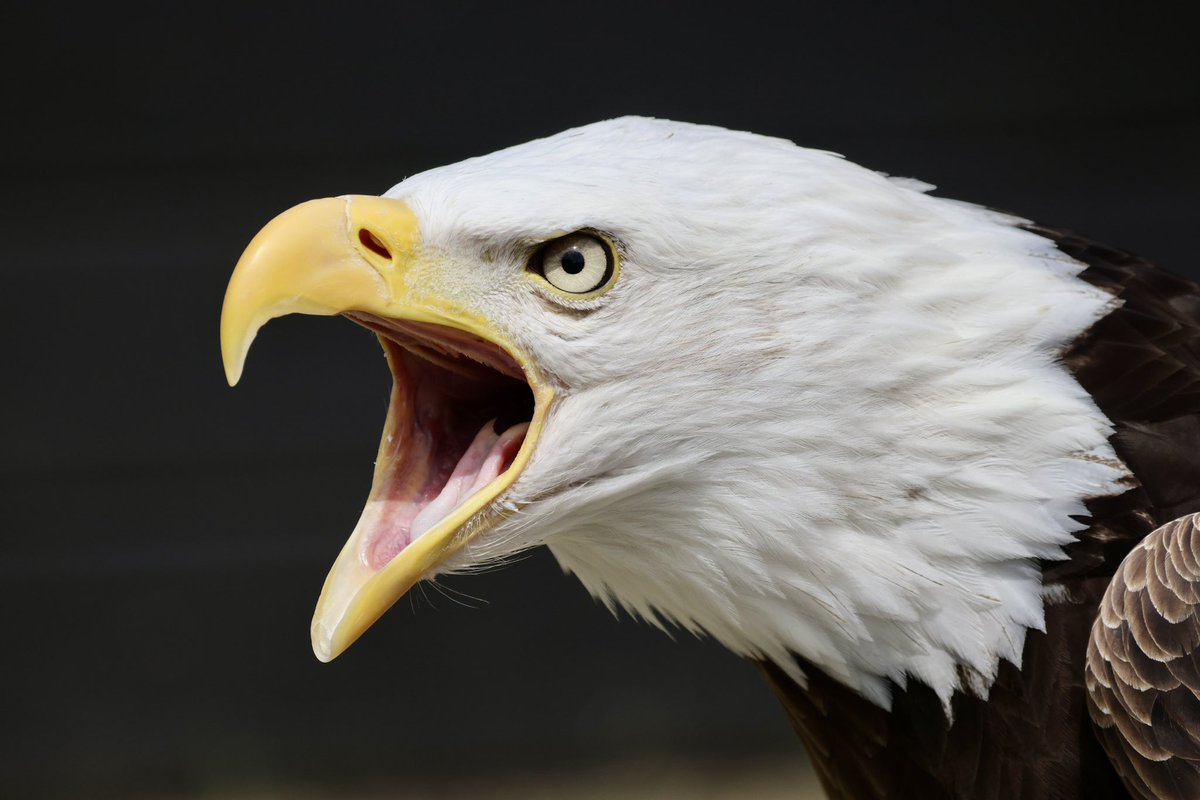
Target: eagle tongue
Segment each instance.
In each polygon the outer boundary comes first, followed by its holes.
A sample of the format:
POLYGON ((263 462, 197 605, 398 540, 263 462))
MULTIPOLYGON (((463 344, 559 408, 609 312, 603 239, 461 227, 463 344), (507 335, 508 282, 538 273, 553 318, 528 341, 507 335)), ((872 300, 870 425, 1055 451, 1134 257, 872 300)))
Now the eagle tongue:
POLYGON ((415 436, 408 445, 398 443, 389 413, 389 433, 380 454, 372 494, 356 531, 361 537, 363 560, 370 569, 379 570, 403 550, 449 515, 473 494, 496 478, 509 467, 519 450, 529 426, 527 421, 512 425, 501 433, 495 431, 493 419, 484 423, 451 469, 436 463, 450 454, 435 442, 445 442, 442 435, 415 436))
POLYGON ((497 433, 494 424, 495 420, 489 420, 480 429, 466 451, 461 457, 439 494, 416 515, 411 524, 411 540, 415 541, 469 497, 501 474, 511 463, 528 429, 528 423, 523 422, 510 427, 502 433, 497 433))

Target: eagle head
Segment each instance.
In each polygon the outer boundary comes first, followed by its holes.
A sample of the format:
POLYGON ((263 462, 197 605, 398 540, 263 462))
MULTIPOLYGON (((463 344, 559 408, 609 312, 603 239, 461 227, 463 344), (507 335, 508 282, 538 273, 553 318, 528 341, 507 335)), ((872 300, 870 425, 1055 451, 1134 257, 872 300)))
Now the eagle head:
POLYGON ((250 243, 229 284, 222 319, 222 347, 230 382, 237 381, 254 334, 268 319, 288 313, 340 314, 377 332, 393 374, 391 401, 367 506, 326 580, 312 624, 313 649, 323 661, 335 658, 417 581, 480 567, 541 544, 600 601, 654 623, 712 636, 738 654, 772 660, 803 682, 798 655, 885 707, 889 682, 924 681, 947 702, 956 688, 985 693, 1002 658, 1019 662, 1025 630, 1042 626, 1044 597, 1037 559, 1060 559, 1088 497, 1114 493, 1124 472, 1107 442, 1110 424, 1057 359, 1063 348, 1111 307, 1112 298, 1074 278, 1081 268, 1010 216, 929 195, 925 184, 888 178, 831 154, 752 134, 652 119, 624 118, 587 126, 408 178, 380 197, 350 196, 307 202, 277 217, 250 243))

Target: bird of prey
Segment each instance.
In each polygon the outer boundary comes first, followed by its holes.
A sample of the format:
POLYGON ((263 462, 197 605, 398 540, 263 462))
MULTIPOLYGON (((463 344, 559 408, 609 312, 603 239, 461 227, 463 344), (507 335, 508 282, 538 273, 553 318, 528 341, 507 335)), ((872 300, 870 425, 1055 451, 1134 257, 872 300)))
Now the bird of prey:
POLYGON ((228 285, 220 333, 229 382, 236 382, 257 329, 284 313, 339 314, 378 333, 394 382, 368 503, 326 580, 311 627, 315 653, 332 660, 419 580, 495 562, 541 544, 601 602, 655 624, 707 635, 762 666, 832 798, 1200 798, 1200 531, 1200 356, 1200 287, 1124 252, 993 210, 931 195, 929 185, 879 174, 832 154, 753 134, 653 119, 622 117, 412 176, 381 196, 345 196, 302 203, 271 221, 248 246, 228 285))

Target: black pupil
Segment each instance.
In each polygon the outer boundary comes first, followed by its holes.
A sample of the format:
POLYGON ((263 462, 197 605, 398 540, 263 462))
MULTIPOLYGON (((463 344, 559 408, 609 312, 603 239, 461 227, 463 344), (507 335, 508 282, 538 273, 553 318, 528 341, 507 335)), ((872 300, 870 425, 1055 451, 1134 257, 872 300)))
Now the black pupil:
POLYGON ((567 273, 573 275, 580 273, 584 268, 586 261, 584 254, 578 250, 573 249, 567 251, 562 254, 560 261, 563 270, 567 273))

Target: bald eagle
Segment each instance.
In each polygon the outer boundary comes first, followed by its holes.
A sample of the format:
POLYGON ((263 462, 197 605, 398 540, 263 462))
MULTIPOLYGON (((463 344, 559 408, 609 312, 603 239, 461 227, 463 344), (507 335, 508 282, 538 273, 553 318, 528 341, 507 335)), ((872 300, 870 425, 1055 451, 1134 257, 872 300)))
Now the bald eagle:
POLYGON ((1200 285, 1158 271, 1138 257, 992 210, 931 195, 927 184, 883 176, 834 155, 747 133, 653 119, 623 118, 580 128, 408 178, 382 196, 346 196, 303 203, 271 221, 248 246, 228 285, 220 332, 229 382, 237 382, 255 332, 271 318, 290 313, 339 314, 378 333, 394 382, 367 506, 327 577, 311 627, 316 657, 334 659, 419 580, 489 564, 541 544, 601 602, 651 622, 710 636, 759 665, 785 706, 831 798, 1009 798, 1200 797, 1200 532, 1200 396, 1200 285))

